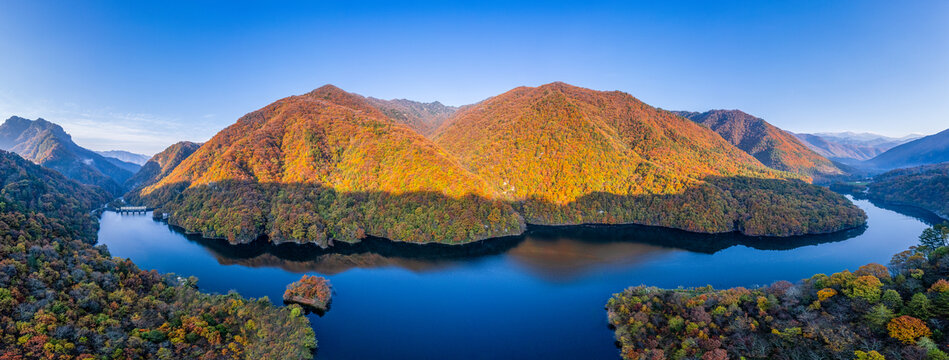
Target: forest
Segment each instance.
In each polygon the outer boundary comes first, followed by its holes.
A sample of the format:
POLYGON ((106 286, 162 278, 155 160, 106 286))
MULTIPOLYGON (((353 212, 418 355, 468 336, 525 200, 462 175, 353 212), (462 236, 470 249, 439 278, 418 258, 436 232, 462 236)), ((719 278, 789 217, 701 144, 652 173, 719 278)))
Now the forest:
POLYGON ((714 110, 702 113, 678 111, 674 113, 708 127, 736 146, 753 156, 767 166, 779 170, 797 173, 817 178, 825 178, 843 175, 843 171, 836 166, 828 159, 810 149, 793 135, 772 125, 766 121, 738 110, 714 110))
POLYGON ((939 225, 922 232, 919 245, 894 255, 888 266, 872 263, 860 267, 853 272, 846 270, 828 275, 817 274, 796 284, 781 280, 769 286, 749 289, 741 287, 719 290, 710 287, 668 290, 645 286, 632 287, 614 295, 606 304, 610 326, 615 329, 616 340, 624 359, 813 359, 934 360, 949 359, 946 346, 949 327, 949 225, 939 225))
POLYGON ((0 359, 116 359, 139 358, 176 359, 275 358, 311 358, 317 345, 313 331, 299 306, 275 307, 268 298, 246 299, 236 294, 210 295, 197 291, 197 279, 142 270, 130 261, 112 257, 104 246, 96 246, 97 216, 94 210, 111 199, 111 195, 98 188, 79 184, 55 172, 33 164, 12 153, 2 152, 0 156, 0 273, 0 359))
POLYGON ((872 199, 891 203, 916 206, 935 213, 944 217, 949 217, 949 163, 894 170, 877 176, 868 186, 867 195, 872 199))
POLYGON ((435 104, 399 106, 349 93, 329 85, 300 96, 287 97, 245 116, 207 142, 156 183, 125 196, 130 202, 144 204, 169 215, 169 222, 188 231, 243 244, 265 236, 272 242, 305 242, 328 246, 334 241, 353 242, 372 236, 407 242, 457 244, 523 233, 526 224, 567 225, 590 223, 654 225, 707 233, 738 232, 748 235, 783 236, 824 233, 857 227, 865 223, 865 214, 840 195, 807 183, 808 176, 770 169, 711 130, 665 110, 654 108, 625 93, 593 91, 557 82, 534 88, 522 87, 453 112, 435 104), (428 124, 424 135, 409 127, 428 124))

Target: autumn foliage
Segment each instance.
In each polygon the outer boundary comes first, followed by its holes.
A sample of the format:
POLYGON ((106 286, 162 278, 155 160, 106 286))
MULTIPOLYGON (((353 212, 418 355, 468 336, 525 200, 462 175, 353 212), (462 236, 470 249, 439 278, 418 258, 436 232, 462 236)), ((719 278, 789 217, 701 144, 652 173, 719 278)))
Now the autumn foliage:
POLYGON ((285 302, 297 303, 311 307, 319 311, 326 311, 331 300, 332 290, 328 280, 319 276, 311 276, 305 275, 298 281, 288 285, 283 296, 285 302))
POLYGON ((949 163, 894 170, 874 177, 873 181, 868 186, 867 194, 872 199, 890 203, 916 206, 944 216, 949 216, 949 163))
POLYGON ((889 336, 906 344, 915 344, 917 339, 923 337, 927 337, 932 335, 931 331, 922 320, 910 316, 904 315, 892 319, 887 325, 889 336))
POLYGON ((772 125, 764 120, 750 115, 738 110, 713 110, 706 112, 675 112, 678 114, 705 126, 716 132, 732 144, 750 154, 766 166, 780 170, 792 172, 814 177, 828 177, 845 174, 827 158, 818 154, 809 148, 793 135, 772 125))
POLYGON ((805 176, 769 169, 707 128, 663 110, 653 108, 622 92, 601 92, 555 83, 535 88, 522 87, 453 112, 442 105, 368 99, 327 85, 307 94, 285 98, 249 114, 216 135, 160 181, 128 197, 169 214, 169 222, 208 237, 222 237, 236 243, 250 242, 265 234, 273 242, 308 242, 328 246, 334 241, 355 242, 369 235, 414 243, 462 243, 521 233, 528 223, 551 225, 592 223, 611 224, 635 223, 714 233, 738 231, 750 235, 784 236, 831 232, 864 224, 866 216, 842 196, 800 180, 805 176))
POLYGON ((678 358, 720 358, 724 352, 732 359, 818 359, 947 359, 945 343, 949 340, 949 288, 949 250, 948 246, 926 253, 920 252, 917 248, 895 255, 888 269, 878 264, 863 266, 855 272, 843 271, 829 275, 818 274, 795 285, 785 281, 756 289, 738 288, 715 290, 710 287, 672 290, 643 286, 633 287, 614 295, 606 305, 609 322, 614 329, 621 355, 627 359, 678 358))
POLYGON ((210 295, 197 291, 195 278, 184 278, 140 269, 129 260, 112 257, 104 246, 95 246, 97 225, 93 210, 112 197, 97 188, 84 186, 31 163, 11 153, 0 152, 0 359, 222 359, 255 358, 310 359, 317 342, 307 320, 297 306, 276 308, 268 299, 245 299, 236 294, 210 295))

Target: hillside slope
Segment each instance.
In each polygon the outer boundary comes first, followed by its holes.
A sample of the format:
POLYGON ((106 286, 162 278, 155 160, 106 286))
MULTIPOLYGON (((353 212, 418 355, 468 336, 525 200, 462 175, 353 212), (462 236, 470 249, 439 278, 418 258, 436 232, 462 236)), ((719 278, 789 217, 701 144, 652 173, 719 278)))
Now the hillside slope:
POLYGON ((327 245, 331 240, 355 241, 369 235, 410 242, 463 242, 520 233, 525 225, 507 203, 492 200, 491 191, 484 182, 463 168, 430 141, 408 127, 387 117, 363 97, 345 92, 332 86, 325 86, 307 94, 285 98, 245 116, 216 135, 156 184, 143 190, 144 201, 170 214, 173 223, 208 236, 226 237, 233 242, 248 242, 265 233, 273 242, 304 241, 327 245))
POLYGON ((912 141, 895 147, 865 162, 865 164, 871 167, 884 170, 947 162, 949 162, 949 129, 941 132, 912 141))
POLYGON ((69 178, 85 184, 97 185, 117 196, 124 192, 122 185, 133 173, 116 165, 111 161, 93 151, 81 147, 74 143, 71 138, 60 126, 42 119, 30 120, 18 117, 10 117, 0 127, 0 149, 14 152, 35 163, 56 170, 69 178))
POLYGON ((872 199, 898 204, 911 205, 925 209, 949 220, 949 163, 936 164, 895 170, 876 176, 868 186, 867 195, 872 199))
POLYGON ((457 111, 433 137, 436 143, 458 158, 463 165, 488 182, 503 199, 514 202, 528 222, 540 224, 634 223, 672 227, 701 232, 724 232, 737 230, 750 235, 787 235, 833 231, 863 223, 863 213, 840 196, 797 180, 784 180, 795 176, 769 169, 707 128, 663 110, 653 108, 622 92, 600 92, 559 83, 553 83, 535 88, 521 87, 457 111), (820 221, 812 217, 817 213, 823 214, 820 221))
POLYGON ((125 187, 133 192, 139 188, 153 184, 169 174, 176 167, 199 148, 201 144, 187 141, 182 141, 170 146, 161 152, 155 155, 144 164, 141 169, 126 181, 125 187))
POLYGON ((738 110, 712 110, 705 112, 674 112, 677 114, 710 128, 732 144, 748 153, 765 165, 774 169, 818 177, 842 175, 843 171, 835 166, 832 162, 810 149, 797 138, 791 134, 772 125, 764 120, 738 110))
POLYGON ((112 257, 104 246, 96 246, 97 217, 93 210, 113 197, 100 188, 77 183, 54 171, 36 165, 12 153, 0 151, 0 228, 6 236, 0 237, 0 321, 0 359, 39 359, 43 358, 84 359, 121 357, 126 358, 280 358, 309 359, 316 342, 307 318, 293 314, 292 307, 275 307, 270 302, 242 298, 238 295, 208 295, 197 291, 194 280, 140 269, 130 261, 112 257), (245 327, 248 322, 259 324, 256 328, 245 327))
POLYGON ((206 236, 227 238, 233 242, 249 242, 264 234, 273 242, 296 241, 330 245, 332 241, 356 241, 370 235, 400 241, 462 243, 523 232, 526 222, 541 224, 630 223, 666 226, 701 232, 740 231, 747 234, 780 236, 829 232, 863 224, 865 215, 841 196, 799 180, 801 176, 769 169, 713 132, 686 119, 652 108, 621 92, 597 92, 557 83, 538 88, 520 88, 457 111, 428 139, 399 120, 391 117, 374 101, 327 85, 304 95, 287 97, 245 116, 207 142, 160 181, 140 191, 140 201, 169 214, 170 222, 206 236))

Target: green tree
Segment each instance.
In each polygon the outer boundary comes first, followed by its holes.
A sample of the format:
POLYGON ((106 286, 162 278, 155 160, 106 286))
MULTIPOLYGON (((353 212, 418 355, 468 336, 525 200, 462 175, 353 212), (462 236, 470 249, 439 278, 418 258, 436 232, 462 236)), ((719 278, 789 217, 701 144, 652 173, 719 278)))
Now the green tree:
POLYGON ((882 303, 888 307, 895 310, 899 310, 900 307, 902 307, 903 303, 902 299, 900 295, 897 291, 892 289, 887 289, 883 294, 881 298, 882 303))
POLYGON ((924 248, 922 249, 927 255, 940 247, 949 246, 949 225, 945 224, 941 224, 925 229, 919 237, 920 245, 924 248))
POLYGON ((916 293, 911 298, 904 309, 906 313, 917 318, 925 319, 931 317, 931 309, 932 305, 930 300, 924 293, 916 293))
POLYGON ((865 316, 866 320, 871 324, 880 329, 883 329, 885 326, 894 316, 893 311, 883 304, 878 304, 871 308, 869 312, 865 316))

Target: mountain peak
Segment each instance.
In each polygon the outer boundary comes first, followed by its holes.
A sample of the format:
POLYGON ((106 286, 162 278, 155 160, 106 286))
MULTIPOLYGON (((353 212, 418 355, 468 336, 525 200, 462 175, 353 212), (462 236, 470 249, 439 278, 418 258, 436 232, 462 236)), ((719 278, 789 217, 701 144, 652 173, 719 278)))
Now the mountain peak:
POLYGON ((332 84, 326 84, 313 90, 308 94, 317 94, 338 93, 349 93, 332 84))
POLYGON ((12 116, 3 123, 0 127, 5 134, 21 134, 31 128, 38 132, 41 131, 49 131, 56 137, 66 141, 72 141, 70 136, 60 125, 48 121, 42 118, 37 118, 36 120, 32 120, 17 116, 12 116))
POLYGON ((703 113, 695 112, 675 112, 676 114, 706 126, 737 147, 750 154, 767 166, 779 170, 793 172, 810 176, 829 176, 838 175, 843 172, 829 160, 809 148, 793 135, 772 125, 764 120, 736 109, 734 110, 711 110, 703 113))
POLYGON ((533 89, 544 91, 548 91, 571 92, 583 92, 596 91, 594 90, 588 89, 569 84, 561 81, 553 82, 541 85, 533 89))
POLYGON ((82 183, 100 186, 114 194, 120 194, 122 190, 119 184, 132 175, 130 170, 121 168, 111 162, 100 154, 81 147, 73 142, 70 135, 59 125, 41 118, 31 120, 15 116, 9 119, 0 126, 0 149, 15 152, 21 156, 35 163, 46 166, 58 171, 67 177, 82 183))

